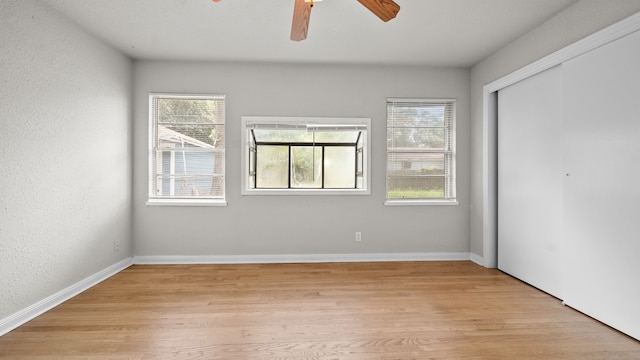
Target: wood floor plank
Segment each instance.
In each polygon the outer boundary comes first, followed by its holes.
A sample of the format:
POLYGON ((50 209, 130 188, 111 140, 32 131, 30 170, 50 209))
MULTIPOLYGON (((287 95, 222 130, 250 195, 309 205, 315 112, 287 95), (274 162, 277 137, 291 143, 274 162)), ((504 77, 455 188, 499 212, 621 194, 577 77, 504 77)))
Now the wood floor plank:
POLYGON ((227 359, 231 360, 264 359, 348 359, 618 359, 623 360, 640 359, 639 342, 563 305, 556 299, 494 269, 486 269, 469 262, 391 262, 387 263, 361 263, 133 266, 0 338, 0 359, 227 359))

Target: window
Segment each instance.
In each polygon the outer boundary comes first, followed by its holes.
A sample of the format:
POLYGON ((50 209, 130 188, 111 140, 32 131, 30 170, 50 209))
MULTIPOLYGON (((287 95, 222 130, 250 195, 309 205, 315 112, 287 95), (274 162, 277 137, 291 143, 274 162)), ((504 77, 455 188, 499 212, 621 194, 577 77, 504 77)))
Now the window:
POLYGON ((406 202, 451 203, 456 204, 455 161, 455 100, 399 99, 387 99, 387 204, 406 202))
POLYGON ((225 158, 225 106, 224 96, 214 95, 178 95, 150 94, 150 171, 149 204, 224 204, 225 192, 224 180, 225 158))
POLYGON ((243 194, 369 194, 369 168, 368 151, 370 119, 360 118, 323 118, 253 117, 247 116, 242 118, 243 182, 243 194))

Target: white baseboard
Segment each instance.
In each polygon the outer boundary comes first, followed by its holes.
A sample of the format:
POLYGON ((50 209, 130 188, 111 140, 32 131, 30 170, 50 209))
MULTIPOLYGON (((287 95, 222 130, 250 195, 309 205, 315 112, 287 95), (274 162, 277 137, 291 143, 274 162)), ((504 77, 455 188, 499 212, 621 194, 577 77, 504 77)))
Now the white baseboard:
POLYGON ((483 257, 473 253, 470 253, 470 260, 475 263, 482 266, 486 266, 484 264, 484 259, 483 257))
POLYGON ((470 260, 470 253, 466 252, 458 252, 454 253, 367 253, 345 254, 294 254, 272 255, 207 255, 201 256, 195 255, 173 256, 134 256, 133 263, 138 265, 163 264, 228 264, 283 263, 311 263, 334 262, 370 262, 403 261, 449 261, 470 260))
POLYGON ((0 336, 5 334, 49 310, 70 299, 82 292, 90 288, 121 271, 125 269, 133 264, 133 258, 127 258, 98 272, 36 303, 3 319, 0 319, 0 336))

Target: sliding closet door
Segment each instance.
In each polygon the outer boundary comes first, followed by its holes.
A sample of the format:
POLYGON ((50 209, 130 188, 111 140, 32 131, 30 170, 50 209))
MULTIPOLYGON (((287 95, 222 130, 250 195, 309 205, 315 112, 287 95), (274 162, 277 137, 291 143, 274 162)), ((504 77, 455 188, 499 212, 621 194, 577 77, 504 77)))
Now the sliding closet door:
POLYGON ((566 262, 565 303, 640 340, 640 33, 634 33, 564 64, 566 148, 566 164, 569 175, 565 179, 566 262))
POLYGON ((557 297, 561 297, 561 245, 563 221, 563 178, 562 153, 563 149, 562 112, 562 67, 556 67, 500 90, 498 97, 498 268, 536 287, 557 297))

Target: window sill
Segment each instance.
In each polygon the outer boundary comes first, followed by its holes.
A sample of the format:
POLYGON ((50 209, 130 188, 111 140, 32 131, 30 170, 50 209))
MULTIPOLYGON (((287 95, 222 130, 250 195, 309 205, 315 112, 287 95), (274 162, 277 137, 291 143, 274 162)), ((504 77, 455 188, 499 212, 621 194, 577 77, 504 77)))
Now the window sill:
POLYGON ((384 203, 385 206, 434 206, 432 205, 438 206, 442 205, 449 206, 456 206, 460 203, 456 200, 435 200, 437 199, 429 200, 422 200, 424 199, 414 200, 392 199, 390 200, 386 200, 384 203))
POLYGON ((242 195, 279 195, 283 196, 296 195, 302 195, 325 196, 338 195, 342 196, 349 195, 370 195, 370 190, 337 189, 330 189, 332 190, 324 189, 313 190, 311 189, 288 189, 284 190, 272 189, 246 189, 242 191, 242 195))
POLYGON ((226 200, 218 199, 149 199, 146 203, 147 206, 177 206, 208 207, 223 206, 227 206, 226 200))

